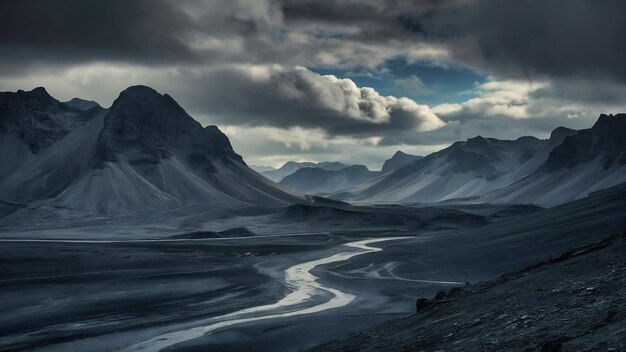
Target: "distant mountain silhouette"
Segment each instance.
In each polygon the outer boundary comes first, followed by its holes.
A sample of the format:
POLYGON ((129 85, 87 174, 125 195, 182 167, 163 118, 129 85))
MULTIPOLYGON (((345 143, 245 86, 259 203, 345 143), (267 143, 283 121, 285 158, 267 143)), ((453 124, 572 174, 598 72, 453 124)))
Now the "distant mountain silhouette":
POLYGON ((368 170, 364 165, 353 165, 337 170, 326 170, 319 167, 306 167, 298 170, 292 174, 285 177, 279 184, 288 189, 298 192, 308 194, 322 194, 332 192, 359 184, 369 180, 378 175, 379 173, 368 170))
POLYGON ((336 161, 330 162, 321 162, 317 163, 311 162, 303 162, 288 161, 284 165, 277 169, 261 172, 265 176, 273 181, 278 183, 284 178, 294 173, 300 169, 310 167, 316 167, 320 168, 324 170, 331 170, 329 171, 339 170, 348 166, 348 165, 336 161))

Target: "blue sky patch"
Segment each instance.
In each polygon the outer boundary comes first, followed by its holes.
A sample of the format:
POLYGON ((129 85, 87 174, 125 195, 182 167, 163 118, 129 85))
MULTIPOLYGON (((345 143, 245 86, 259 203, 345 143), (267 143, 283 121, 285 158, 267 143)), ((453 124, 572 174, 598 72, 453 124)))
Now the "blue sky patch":
POLYGON ((313 71, 323 75, 331 74, 341 78, 350 78, 360 87, 364 86, 373 87, 383 95, 406 96, 420 103, 432 105, 443 103, 459 103, 467 100, 475 96, 471 91, 475 84, 485 82, 486 76, 476 71, 461 67, 447 67, 435 66, 424 62, 408 63, 402 58, 387 61, 374 69, 370 68, 343 69, 331 68, 309 68, 313 71))

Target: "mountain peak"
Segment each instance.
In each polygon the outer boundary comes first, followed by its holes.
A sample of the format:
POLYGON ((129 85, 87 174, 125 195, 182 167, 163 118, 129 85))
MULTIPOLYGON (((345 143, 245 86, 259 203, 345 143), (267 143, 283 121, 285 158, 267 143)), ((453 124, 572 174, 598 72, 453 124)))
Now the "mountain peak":
POLYGON ((540 171, 549 172, 564 168, 572 168, 580 164, 586 163, 593 160, 597 160, 602 163, 603 167, 607 169, 614 165, 626 165, 626 157, 622 154, 626 147, 626 140, 623 135, 626 135, 626 114, 609 115, 601 114, 596 122, 591 128, 579 131, 564 138, 560 144, 553 149, 545 163, 541 166, 540 171))
POLYGON ((116 115, 121 115, 125 118, 129 118, 136 121, 144 121, 158 119, 167 125, 176 124, 195 125, 201 126, 200 124, 187 114, 185 110, 170 96, 166 94, 161 94, 152 88, 142 85, 137 85, 129 87, 121 92, 118 97, 113 103, 110 111, 116 115))
POLYGON ((49 94, 45 88, 40 86, 33 89, 29 91, 19 90, 17 92, 18 96, 29 98, 33 100, 37 101, 38 104, 54 104, 59 102, 49 94))
POLYGON ((408 154, 398 150, 393 155, 391 158, 385 161, 381 169, 381 173, 385 173, 396 170, 413 162, 421 158, 421 156, 417 156, 408 154))
POLYGON ((115 161, 105 156, 112 155, 125 154, 125 159, 135 164, 146 164, 155 165, 175 154, 194 168, 200 168, 210 172, 215 172, 214 161, 221 160, 226 163, 234 161, 246 165, 241 156, 235 153, 227 137, 215 126, 204 127, 190 116, 170 95, 160 93, 150 87, 138 85, 130 87, 121 92, 105 117, 104 127, 100 135, 100 149, 105 157, 102 161, 115 161))
POLYGON ((97 102, 89 100, 87 100, 75 97, 68 101, 64 102, 65 105, 73 109, 84 111, 86 111, 92 108, 101 106, 97 103, 97 102))
POLYGON ((488 140, 484 137, 480 135, 477 135, 477 136, 467 139, 467 142, 484 142, 488 140))
POLYGON ((38 95, 46 96, 47 97, 51 97, 47 91, 44 87, 40 86, 41 87, 37 87, 31 90, 30 93, 38 95))
POLYGON ((127 88, 120 93, 120 96, 124 95, 137 96, 147 96, 151 95, 156 96, 162 96, 162 95, 152 88, 144 85, 135 85, 127 88))
POLYGON ((405 153, 400 150, 396 151, 393 155, 392 158, 400 157, 408 155, 408 154, 405 153))
POLYGON ((615 115, 609 114, 610 115, 601 114, 595 124, 593 125, 592 130, 603 133, 616 134, 623 134, 626 130, 626 113, 620 113, 615 115))
POLYGON ((563 138, 572 134, 576 133, 576 131, 572 129, 560 126, 555 129, 551 132, 550 138, 551 140, 557 138, 563 138))

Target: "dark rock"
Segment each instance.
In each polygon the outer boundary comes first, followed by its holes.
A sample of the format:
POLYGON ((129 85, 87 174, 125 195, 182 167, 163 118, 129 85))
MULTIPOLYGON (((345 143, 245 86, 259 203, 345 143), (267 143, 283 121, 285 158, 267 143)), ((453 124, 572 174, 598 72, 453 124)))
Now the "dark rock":
POLYGON ((233 160, 245 165, 243 158, 234 152, 228 138, 215 126, 203 127, 167 94, 161 94, 151 88, 144 86, 132 86, 123 91, 115 101, 106 117, 105 124, 100 136, 99 146, 121 153, 129 152, 137 164, 158 164, 161 160, 171 156, 171 151, 175 150, 186 156, 187 161, 193 169, 202 168, 209 173, 216 172, 211 161, 222 160, 225 164, 233 160))
POLYGON ((562 344, 560 339, 556 339, 558 340, 551 341, 544 343, 541 347, 541 352, 558 352, 562 350, 562 344))
POLYGON ((44 88, 38 87, 31 91, 5 92, 0 92, 0 132, 12 135, 23 141, 33 153, 39 153, 56 141, 64 137, 73 130, 96 116, 102 109, 98 107, 88 111, 82 111, 74 109, 62 103, 50 96, 44 88))
POLYGON ((626 157, 623 152, 626 148, 626 114, 609 115, 601 114, 599 118, 592 128, 578 131, 576 134, 565 137, 562 143, 553 149, 545 163, 540 167, 540 171, 549 172, 565 168, 571 168, 581 163, 588 162, 601 156, 604 168, 608 168, 614 165, 622 165, 626 164, 626 157))
POLYGON ((431 305, 432 302, 427 298, 418 298, 416 302, 416 311, 419 312, 430 305, 431 305))
POLYGON ((448 297, 456 297, 460 295, 462 291, 463 290, 459 287, 454 287, 448 291, 448 297))

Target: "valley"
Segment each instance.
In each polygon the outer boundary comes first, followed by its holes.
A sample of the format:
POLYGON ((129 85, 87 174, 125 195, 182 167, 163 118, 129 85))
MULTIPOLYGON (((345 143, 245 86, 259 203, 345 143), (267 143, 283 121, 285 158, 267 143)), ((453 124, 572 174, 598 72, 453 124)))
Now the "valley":
POLYGON ((0 351, 235 351, 250 350, 289 351, 309 349, 414 313, 416 299, 495 278, 603 239, 626 228, 626 180, 623 138, 626 115, 602 115, 593 127, 578 131, 558 127, 548 140, 525 136, 513 141, 476 137, 423 157, 397 152, 377 171, 337 162, 303 163, 289 162, 278 169, 255 172, 234 150, 226 136, 215 126, 202 126, 169 96, 146 86, 133 86, 123 91, 108 110, 83 99, 61 103, 42 89, 2 93, 11 118, 4 119, 3 154, 12 164, 0 173, 0 228, 1 292, 0 351), (33 112, 46 115, 46 126, 30 126, 33 112), (31 128, 35 132, 28 136, 18 131, 31 128), (57 125, 56 133, 40 136, 57 125))
MULTIPOLYGON (((485 280, 519 269, 577 247, 596 242, 623 228, 626 223, 626 187, 617 187, 576 202, 545 210, 535 209, 527 215, 501 217, 506 207, 467 207, 455 211, 438 208, 409 208, 404 215, 429 214, 432 227, 410 228, 404 223, 391 223, 383 217, 378 230, 360 216, 351 225, 341 224, 347 216, 336 208, 323 206, 315 212, 292 212, 236 217, 239 225, 256 224, 264 229, 274 222, 273 234, 234 233, 195 239, 173 238, 169 231, 156 232, 153 228, 144 238, 112 236, 92 225, 67 230, 84 235, 64 235, 65 230, 57 226, 33 231, 26 227, 2 235, 1 256, 6 269, 2 275, 2 308, 6 313, 1 326, 8 333, 0 339, 0 350, 62 351, 88 348, 93 351, 130 350, 192 351, 200 348, 215 351, 233 351, 261 346, 266 350, 287 351, 311 347, 375 325, 384 321, 413 314, 416 297, 432 296, 439 291, 485 280), (473 210, 483 222, 460 225, 452 219, 470 217, 473 210), (327 231, 314 233, 303 229, 316 227, 327 231), (298 222, 303 232, 289 233, 298 222)), ((143 232, 127 223, 119 226, 126 234, 143 232)), ((382 209, 359 209, 372 217, 382 209)), ((172 216, 170 224, 182 221, 172 216)))

